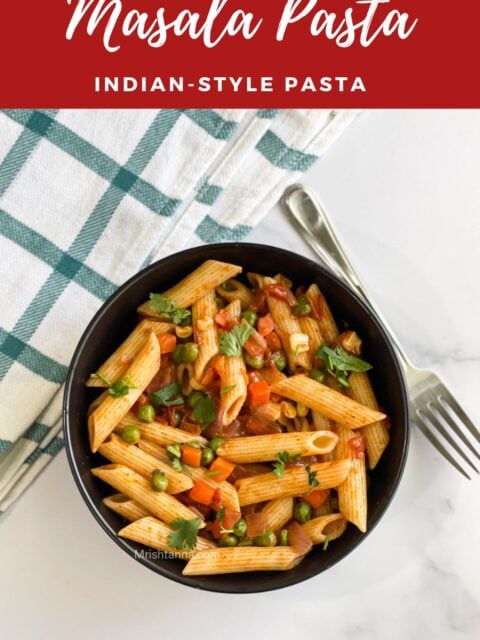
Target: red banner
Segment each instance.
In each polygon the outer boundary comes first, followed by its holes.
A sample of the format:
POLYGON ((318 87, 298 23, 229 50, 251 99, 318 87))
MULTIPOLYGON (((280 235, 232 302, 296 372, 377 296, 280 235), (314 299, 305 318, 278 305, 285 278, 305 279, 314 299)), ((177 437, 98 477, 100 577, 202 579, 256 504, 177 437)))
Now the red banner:
POLYGON ((256 0, 57 0, 48 3, 35 0, 4 0, 0 10, 1 88, 1 107, 295 107, 480 107, 480 87, 478 79, 480 4, 475 0, 454 4, 417 0, 256 0))

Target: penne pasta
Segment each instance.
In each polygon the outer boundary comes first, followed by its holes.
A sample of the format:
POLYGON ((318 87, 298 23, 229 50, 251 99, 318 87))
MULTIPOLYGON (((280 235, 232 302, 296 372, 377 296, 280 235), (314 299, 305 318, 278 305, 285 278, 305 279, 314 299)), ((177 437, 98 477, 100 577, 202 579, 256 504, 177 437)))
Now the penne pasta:
POLYGON ((110 464, 101 467, 93 468, 91 471, 93 475, 111 486, 115 489, 133 500, 157 517, 167 522, 171 522, 179 517, 187 519, 197 518, 197 514, 192 511, 182 503, 171 495, 165 492, 158 492, 153 490, 146 479, 125 466, 118 464, 110 464))
POLYGON ((210 289, 192 305, 192 320, 195 333, 197 337, 198 349, 198 356, 194 364, 194 368, 195 378, 201 382, 206 369, 215 355, 219 353, 219 349, 216 325, 214 319, 217 312, 217 308, 213 289, 210 289))
MULTIPOLYGON (((185 308, 190 306, 208 292, 231 278, 241 273, 242 269, 240 266, 213 260, 208 260, 172 288, 163 293, 164 296, 176 304, 179 308, 185 308)), ((154 317, 161 317, 161 315, 155 312, 151 307, 148 301, 138 308, 138 312, 143 315, 154 317)))
POLYGON ((101 365, 96 374, 93 374, 85 384, 89 387, 108 387, 107 380, 113 383, 122 377, 127 370, 129 366, 151 332, 158 334, 173 332, 175 328, 174 324, 155 321, 147 319, 143 319, 114 353, 101 365))
POLYGON ((300 317, 299 320, 301 332, 307 335, 309 340, 309 353, 311 358, 313 359, 318 348, 325 342, 321 334, 318 322, 314 318, 306 317, 300 317))
POLYGON ((158 519, 151 517, 144 517, 130 524, 122 529, 118 533, 119 536, 147 546, 157 550, 165 552, 170 557, 176 557, 184 559, 189 559, 199 551, 215 548, 213 543, 199 536, 197 538, 197 545, 192 551, 179 550, 171 546, 168 541, 168 537, 174 532, 173 528, 158 519))
POLYGON ((383 419, 386 415, 364 406, 331 388, 304 375, 300 374, 275 383, 272 387, 273 392, 301 403, 315 411, 350 428, 357 428, 383 419))
POLYGON ((288 570, 294 567, 301 561, 302 557, 295 553, 291 547, 283 546, 268 548, 252 547, 217 548, 198 552, 191 559, 183 570, 183 575, 205 575, 235 573, 250 571, 263 571, 288 570))
POLYGON ((294 510, 294 499, 290 496, 288 497, 280 498, 270 501, 262 508, 261 512, 266 518, 266 525, 265 523, 266 530, 276 531, 281 529, 293 518, 294 510))
POLYGON ((173 469, 171 465, 164 461, 157 458, 134 445, 129 445, 113 433, 111 439, 100 446, 99 452, 111 462, 121 464, 131 469, 148 480, 151 480, 153 471, 158 469, 164 473, 168 479, 168 493, 174 494, 183 492, 192 488, 193 484, 192 480, 186 475, 173 469))
POLYGON ((341 513, 335 513, 316 517, 301 525, 314 544, 320 544, 324 543, 328 540, 335 540, 343 534, 347 525, 347 521, 341 513))
POLYGON ((238 301, 241 305, 242 310, 251 307, 254 297, 252 291, 238 280, 230 279, 225 284, 225 286, 220 286, 216 287, 216 293, 222 298, 230 302, 238 301))
MULTIPOLYGON (((366 443, 366 448, 370 469, 375 468, 389 441, 389 434, 384 420, 372 423, 363 427, 361 431, 366 443)), ((349 387, 347 391, 348 395, 355 400, 374 410, 378 410, 378 404, 367 374, 366 372, 352 372, 349 378, 349 387)))
POLYGON ((117 493, 103 499, 103 504, 113 511, 127 520, 131 522, 151 515, 146 509, 130 498, 121 493, 117 493))
POLYGON ((160 347, 155 334, 151 332, 148 336, 143 347, 139 351, 125 373, 125 377, 132 385, 127 394, 119 397, 114 397, 110 395, 106 395, 100 404, 88 418, 88 425, 91 451, 96 452, 101 444, 110 434, 121 420, 128 412, 159 369, 160 363, 160 347))
MULTIPOLYGON (((245 362, 242 356, 232 356, 224 359, 224 363, 220 371, 221 391, 220 412, 223 424, 227 425, 231 424, 238 415, 247 398, 247 384, 248 380, 246 370, 245 362)), ((228 305, 226 308, 227 319, 230 321, 239 319, 241 311, 240 301, 236 300, 228 305)))
POLYGON ((308 337, 307 338, 307 347, 305 351, 301 351, 299 345, 294 345, 292 339, 295 336, 303 335, 298 318, 292 312, 291 307, 286 301, 277 299, 268 293, 268 285, 275 285, 275 279, 265 277, 263 280, 263 286, 266 291, 266 297, 269 309, 274 321, 290 366, 291 370, 294 371, 299 367, 306 370, 311 369, 311 359, 309 354, 308 337))
POLYGON ((355 451, 349 443, 353 438, 357 439, 363 436, 338 424, 337 428, 339 439, 335 454, 338 459, 351 458, 351 464, 350 470, 346 478, 337 488, 339 504, 339 510, 346 519, 357 527, 361 532, 365 532, 367 528, 367 493, 365 459, 364 453, 355 451))
POLYGON ((316 455, 327 453, 334 449, 339 437, 332 431, 308 431, 304 432, 297 432, 252 436, 244 438, 231 438, 218 448, 218 455, 237 463, 261 462, 275 459, 278 452, 286 451, 303 456, 316 455))
MULTIPOLYGON (((309 492, 312 488, 309 482, 309 474, 307 469, 304 465, 287 468, 282 476, 278 477, 272 473, 267 473, 241 479, 235 483, 237 488, 240 505, 243 506, 277 498, 302 495, 309 492)), ((346 478, 351 466, 351 459, 346 459, 323 463, 316 463, 309 466, 310 472, 316 473, 317 489, 337 488, 346 478)))
POLYGON ((319 288, 316 284, 313 284, 307 289, 306 296, 312 309, 312 315, 318 322, 320 333, 324 341, 328 344, 334 344, 339 334, 338 329, 330 309, 324 297, 319 288))
POLYGON ((129 413, 121 419, 118 425, 118 430, 131 425, 138 427, 140 431, 142 439, 148 440, 158 445, 165 446, 178 442, 183 443, 193 441, 193 440, 203 445, 207 444, 207 440, 201 436, 196 436, 179 428, 166 425, 156 422, 149 423, 143 422, 131 413, 129 413))

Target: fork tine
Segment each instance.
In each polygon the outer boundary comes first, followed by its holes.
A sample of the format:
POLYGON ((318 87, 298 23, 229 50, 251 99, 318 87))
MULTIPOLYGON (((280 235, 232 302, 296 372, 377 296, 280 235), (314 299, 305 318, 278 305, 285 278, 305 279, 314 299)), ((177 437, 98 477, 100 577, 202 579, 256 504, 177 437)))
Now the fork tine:
POLYGON ((449 444, 470 466, 476 473, 480 473, 478 470, 466 455, 462 448, 458 445, 445 428, 432 410, 432 403, 428 403, 426 407, 422 408, 422 414, 430 423, 442 436, 449 444))
POLYGON ((448 404, 452 410, 459 418, 463 422, 465 426, 475 439, 480 443, 480 433, 465 412, 451 393, 446 386, 447 385, 442 384, 442 390, 439 394, 439 398, 448 404))
POLYGON ((442 454, 444 458, 448 461, 463 475, 469 480, 472 479, 456 461, 442 444, 438 438, 432 432, 428 426, 424 421, 421 416, 421 415, 418 411, 414 421, 414 422, 424 435, 438 451, 442 454))
POLYGON ((441 415, 445 422, 449 425, 452 430, 457 436, 474 455, 480 460, 480 454, 475 448, 462 431, 458 425, 448 413, 445 408, 441 402, 434 403, 435 410, 441 415))

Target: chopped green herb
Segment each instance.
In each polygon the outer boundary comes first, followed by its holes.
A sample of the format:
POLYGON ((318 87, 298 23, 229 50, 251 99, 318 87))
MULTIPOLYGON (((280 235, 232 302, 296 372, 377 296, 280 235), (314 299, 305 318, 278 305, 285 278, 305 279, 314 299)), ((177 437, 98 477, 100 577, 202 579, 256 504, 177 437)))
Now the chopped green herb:
POLYGON ((317 471, 312 471, 310 466, 308 464, 305 468, 305 469, 308 475, 308 482, 310 486, 314 488, 319 486, 319 482, 316 477, 317 475, 317 471))
POLYGON ((167 407, 184 404, 184 400, 182 396, 172 399, 172 398, 181 394, 182 388, 178 382, 175 382, 155 392, 149 394, 149 398, 152 405, 156 408, 160 406, 165 406, 167 407))
POLYGON ((177 458, 178 460, 181 456, 181 444, 179 443, 171 443, 173 444, 167 446, 166 449, 167 455, 172 459, 177 458))
POLYGON ((217 513, 216 514, 216 520, 221 521, 225 515, 226 511, 225 507, 221 507, 217 513))
POLYGON ((219 343, 219 349, 221 353, 227 356, 240 356, 242 353, 242 348, 249 338, 254 332, 253 328, 248 324, 241 324, 234 327, 228 332, 225 331, 221 333, 219 343))
POLYGON ((335 377, 340 384, 345 387, 349 387, 348 378, 349 372, 365 372, 373 367, 369 363, 346 352, 342 347, 337 347, 333 349, 324 344, 319 347, 315 355, 315 357, 324 361, 328 372, 335 377))
POLYGON ((129 376, 119 379, 108 388, 108 393, 115 398, 117 398, 128 395, 129 391, 136 388, 129 376))
POLYGON ((191 313, 189 310, 180 308, 172 301, 160 294, 150 293, 150 306, 152 310, 177 325, 181 325, 186 324, 190 321, 191 313))
POLYGON ((193 410, 193 416, 196 420, 200 422, 203 429, 207 427, 212 423, 213 423, 216 417, 216 408, 214 403, 211 397, 205 394, 201 399, 197 401, 193 410))
POLYGON ((326 551, 329 545, 330 540, 330 536, 327 534, 323 545, 322 547, 323 551, 326 551))
POLYGON ((191 550, 197 546, 197 537, 198 531, 202 523, 201 519, 197 517, 191 520, 187 520, 182 518, 178 518, 171 522, 170 525, 175 531, 169 534, 168 538, 168 542, 170 546, 177 549, 191 550))
POLYGON ((228 393, 238 386, 235 384, 232 385, 230 385, 221 389, 220 392, 222 395, 228 393))
POLYGON ((279 451, 274 458, 278 461, 274 463, 274 467, 273 472, 277 477, 281 477, 284 475, 286 463, 298 461, 301 457, 301 453, 291 454, 287 451, 279 451))
POLYGON ((112 382, 102 373, 98 370, 97 372, 90 375, 91 380, 92 379, 98 379, 102 381, 108 387, 112 386, 112 382))
POLYGON ((213 476, 218 475, 219 471, 220 470, 207 470, 204 475, 207 477, 209 477, 213 476))

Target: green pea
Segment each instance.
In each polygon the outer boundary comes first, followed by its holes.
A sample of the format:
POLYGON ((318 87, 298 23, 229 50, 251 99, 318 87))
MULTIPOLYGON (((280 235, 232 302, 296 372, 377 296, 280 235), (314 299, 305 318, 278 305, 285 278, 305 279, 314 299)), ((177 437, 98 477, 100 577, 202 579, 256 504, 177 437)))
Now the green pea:
POLYGON ((304 523, 310 520, 312 511, 310 504, 304 501, 300 501, 302 502, 297 503, 295 507, 294 514, 295 519, 300 523, 304 523))
POLYGON ((253 541, 252 538, 244 538, 238 542, 238 546, 241 547, 251 546, 253 545, 253 541))
POLYGON ((241 318, 246 320, 251 326, 255 326, 255 325, 257 318, 257 313, 251 310, 246 310, 241 313, 241 318))
POLYGON ((211 450, 216 454, 219 447, 224 444, 224 439, 220 437, 217 436, 212 439, 209 444, 211 450))
POLYGON ((272 531, 267 531, 259 536, 255 537, 255 542, 258 546, 269 547, 275 546, 277 542, 276 534, 272 531))
POLYGON ((121 430, 120 435, 125 442, 129 444, 136 444, 140 441, 141 435, 140 429, 136 426, 132 425, 128 425, 121 430))
POLYGON ((191 363, 195 362, 198 357, 199 352, 198 345, 194 342, 188 342, 183 345, 184 346, 183 363, 191 363))
POLYGON ((185 346, 183 343, 176 346, 172 353, 172 357, 175 362, 178 363, 184 363, 185 361, 185 346))
POLYGON ((264 358, 261 356, 251 356, 247 354, 245 354, 245 362, 250 366, 255 369, 259 370, 263 368, 264 364, 264 358))
POLYGON ((283 371, 286 367, 287 365, 287 361, 285 353, 282 351, 277 351, 272 354, 272 358, 276 366, 279 371, 283 371))
POLYGON ((155 411, 154 407, 150 404, 145 404, 138 409, 137 414, 138 419, 144 422, 150 423, 154 421, 155 417, 155 411))
POLYGON ((242 538, 246 535, 247 531, 247 524, 245 519, 241 517, 235 524, 233 528, 233 533, 238 537, 242 538))
POLYGON ((159 492, 163 492, 167 490, 169 482, 167 477, 165 473, 158 469, 157 469, 152 472, 151 484, 152 490, 159 492))
POLYGON ((214 454, 211 448, 205 448, 202 450, 201 459, 201 463, 203 466, 207 466, 212 462, 214 458, 214 454))
POLYGON ((298 300, 297 304, 293 306, 293 311, 295 315, 300 316, 306 316, 310 314, 312 310, 310 305, 306 297, 302 295, 298 300))
POLYGON ((224 537, 220 538, 218 541, 218 545, 222 547, 232 547, 237 546, 238 542, 238 541, 235 535, 229 534, 224 537))
POLYGON ((310 371, 309 377, 314 380, 321 383, 324 381, 325 377, 325 373, 324 371, 320 369, 315 368, 310 371))
POLYGON ((225 307, 226 305, 226 304, 225 300, 221 297, 217 295, 215 296, 215 300, 217 307, 219 310, 225 307))
POLYGON ((280 546, 287 546, 288 544, 288 533, 287 529, 282 529, 280 532, 280 540, 279 542, 280 546))
POLYGON ((198 404, 198 402, 204 398, 204 396, 200 391, 196 390, 193 390, 189 395, 187 399, 187 402, 190 407, 193 408, 198 404))

